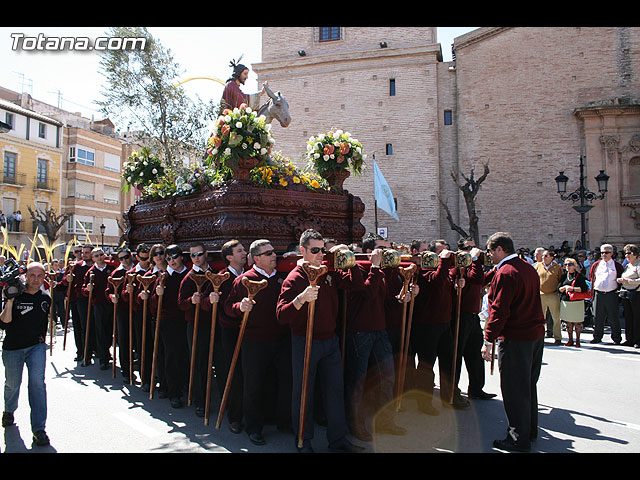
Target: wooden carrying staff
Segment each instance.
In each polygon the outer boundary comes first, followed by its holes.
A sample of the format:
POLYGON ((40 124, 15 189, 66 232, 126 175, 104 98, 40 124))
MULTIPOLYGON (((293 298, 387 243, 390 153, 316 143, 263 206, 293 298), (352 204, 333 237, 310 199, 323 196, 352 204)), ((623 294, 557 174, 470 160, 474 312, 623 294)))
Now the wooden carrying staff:
POLYGON ((112 277, 108 277, 108 282, 113 286, 114 290, 114 294, 116 301, 113 305, 113 319, 112 342, 113 356, 112 377, 116 379, 116 365, 117 333, 117 304, 119 297, 118 293, 121 285, 126 280, 124 276, 120 277, 112 277))
MULTIPOLYGON (((129 294, 129 373, 130 385, 133 385, 134 380, 133 375, 133 300, 134 292, 133 287, 129 294)), ((127 273, 127 286, 134 287, 137 274, 133 273, 127 273)))
MULTIPOLYGON (((453 336, 453 352, 452 363, 451 382, 449 396, 451 402, 453 402, 454 398, 456 382, 455 383, 456 376, 457 362, 458 340, 460 325, 460 316, 462 293, 463 288, 456 284, 457 299, 456 313, 453 336)), ((458 281, 464 277, 465 267, 458 267, 457 272, 458 273, 457 277, 458 281)))
MULTIPOLYGON (((150 383, 150 393, 149 398, 152 399, 155 385, 155 377, 158 347, 159 343, 160 327, 160 322, 162 310, 161 310, 164 293, 158 295, 158 302, 156 316, 156 322, 152 360, 152 365, 150 383)), ((168 272, 159 272, 158 286, 164 287, 164 286, 168 272)))
POLYGON ((71 275, 72 279, 68 283, 66 299, 65 308, 65 322, 64 327, 63 348, 63 352, 66 347, 67 328, 68 328, 70 309, 70 298, 74 275, 72 270, 75 268, 75 264, 73 264, 68 267, 68 272, 65 273, 65 275, 71 275))
POLYGON ((91 285, 91 289, 89 293, 88 300, 88 306, 87 311, 85 339, 84 352, 83 365, 87 365, 88 346, 90 335, 90 319, 92 296, 93 292, 94 280, 94 273, 90 271, 89 278, 89 285, 91 285))
MULTIPOLYGON (((229 370, 217 420, 216 424, 216 428, 219 429, 221 424, 233 377, 235 368, 239 354, 246 326, 250 311, 244 312, 237 340, 229 370)), ((252 281, 245 277, 242 277, 241 281, 243 286, 247 289, 249 299, 252 300, 259 291, 267 287, 268 283, 265 279, 258 281, 252 281)))
MULTIPOLYGON (((406 367, 409 345, 409 335, 406 334, 407 328, 407 303, 403 301, 403 307, 401 327, 400 338, 400 352, 399 365, 397 377, 396 394, 396 411, 400 411, 401 407, 401 399, 404 388, 405 371, 406 367)), ((414 277, 418 269, 417 265, 412 264, 407 267, 399 267, 398 271, 403 278, 403 287, 400 293, 400 299, 410 290, 410 283, 414 277)), ((413 295, 411 301, 411 311, 408 319, 411 323, 413 306, 413 295)))
MULTIPOLYGON (((195 313, 193 327, 192 347, 191 352, 190 370, 188 392, 188 400, 187 404, 191 406, 192 398, 193 384, 195 369, 196 357, 195 359, 196 352, 197 336, 198 326, 200 307, 200 303, 195 305, 195 313)), ((203 274, 198 274, 191 271, 188 275, 194 282, 196 285, 196 290, 198 294, 200 294, 204 283, 208 281, 207 277, 203 274)))
MULTIPOLYGON (((206 396, 205 405, 205 411, 204 424, 208 426, 209 422, 212 377, 213 355, 215 332, 217 311, 218 303, 216 302, 212 306, 211 326, 207 374, 206 396)), ((215 293, 217 294, 222 284, 230 278, 230 273, 226 272, 223 274, 216 274, 206 270, 205 275, 212 285, 215 293)))
POLYGON ((494 369, 495 350, 496 346, 496 342, 494 340, 492 343, 491 355, 490 366, 490 374, 493 375, 494 369))
POLYGON ((149 287, 156 281, 156 274, 148 275, 143 275, 137 274, 137 280, 141 285, 142 289, 147 295, 143 302, 142 331, 141 359, 140 370, 141 383, 143 383, 143 376, 145 371, 146 359, 146 341, 147 337, 146 333, 148 306, 149 287))
MULTIPOLYGON (((310 357, 312 344, 315 304, 315 300, 311 300, 308 305, 306 337, 305 352, 303 370, 302 387, 300 413, 300 422, 298 440, 298 447, 302 448, 303 444, 304 428, 306 410, 310 357)), ((310 286, 316 286, 318 279, 327 273, 328 269, 327 265, 314 266, 307 262, 302 262, 302 268, 306 273, 310 286)))

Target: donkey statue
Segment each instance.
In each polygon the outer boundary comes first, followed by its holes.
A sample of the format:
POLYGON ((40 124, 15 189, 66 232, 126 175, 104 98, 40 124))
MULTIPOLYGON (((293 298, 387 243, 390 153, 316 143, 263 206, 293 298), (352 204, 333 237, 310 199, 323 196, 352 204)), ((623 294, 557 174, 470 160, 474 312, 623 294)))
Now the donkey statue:
POLYGON ((288 101, 282 96, 280 91, 273 93, 266 83, 262 85, 269 97, 268 102, 261 106, 257 111, 258 116, 264 114, 266 118, 266 123, 271 123, 274 119, 278 120, 281 126, 286 128, 291 122, 291 117, 289 111, 288 101))

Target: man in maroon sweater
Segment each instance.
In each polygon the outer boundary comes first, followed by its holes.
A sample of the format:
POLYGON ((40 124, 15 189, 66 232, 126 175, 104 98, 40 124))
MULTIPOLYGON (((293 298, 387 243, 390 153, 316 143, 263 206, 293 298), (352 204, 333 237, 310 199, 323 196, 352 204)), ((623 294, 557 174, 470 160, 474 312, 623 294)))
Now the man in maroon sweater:
MULTIPOLYGON (((208 369, 209 344, 211 328, 211 304, 209 295, 212 290, 210 281, 205 282, 200 293, 198 293, 196 283, 189 277, 190 271, 182 281, 179 291, 178 306, 184 312, 187 325, 187 339, 190 353, 192 350, 196 305, 200 305, 199 321, 196 337, 196 350, 193 380, 193 400, 196 416, 204 417, 205 411, 206 389, 208 369)), ((202 243, 198 242, 190 246, 190 256, 193 264, 191 271, 197 274, 201 274, 210 269, 208 262, 206 247, 202 243)))
POLYGON ((159 341, 164 354, 158 361, 164 361, 164 376, 161 380, 161 387, 166 393, 173 408, 181 408, 184 404, 182 397, 183 391, 188 384, 189 356, 185 319, 184 312, 178 307, 178 299, 180 286, 188 271, 183 261, 181 248, 177 245, 169 245, 165 251, 166 259, 168 264, 164 287, 160 285, 160 278, 159 276, 151 289, 151 295, 149 301, 149 309, 156 313, 160 296, 162 296, 162 301, 159 331, 159 341))
POLYGON ((380 267, 382 249, 391 247, 390 242, 376 234, 370 234, 363 239, 362 248, 364 253, 371 253, 370 265, 359 263, 358 266, 364 279, 365 289, 350 292, 347 301, 347 312, 345 366, 345 387, 347 411, 347 417, 352 435, 363 441, 372 441, 372 436, 366 424, 362 403, 368 371, 376 387, 377 398, 376 408, 382 407, 376 417, 377 421, 374 430, 378 433, 386 433, 396 435, 402 435, 406 433, 405 429, 395 424, 387 407, 392 402, 395 380, 394 365, 391 344, 386 330, 385 301, 388 296, 398 295, 402 286, 397 291, 391 292, 387 285, 385 274, 380 267))
MULTIPOLYGON (((92 247, 90 245, 80 246, 75 248, 74 253, 76 257, 72 274, 67 273, 62 282, 62 287, 66 289, 71 282, 71 288, 69 297, 71 316, 77 353, 74 360, 81 362, 83 361, 88 299, 82 295, 82 287, 84 280, 84 275, 93 263, 91 256, 92 247), (77 257, 77 250, 80 250, 80 258, 77 257)), ((96 347, 91 343, 89 349, 90 353, 96 347)))
MULTIPOLYGON (((344 384, 342 370, 342 360, 338 338, 335 331, 338 311, 338 289, 355 290, 364 288, 362 276, 359 268, 354 267, 344 271, 330 271, 321 277, 316 286, 311 286, 306 274, 301 265, 305 261, 317 267, 323 262, 324 250, 323 236, 317 231, 310 229, 302 233, 299 242, 302 258, 283 283, 276 310, 278 321, 289 326, 291 333, 292 359, 292 425, 297 438, 300 415, 306 328, 308 316, 307 302, 315 301, 313 336, 307 390, 307 405, 305 417, 303 447, 297 447, 299 452, 313 452, 311 445, 314 430, 313 413, 314 383, 318 374, 323 389, 327 419, 327 435, 330 450, 354 452, 363 451, 362 447, 354 445, 347 439, 348 429, 345 415, 344 400, 344 384)), ((336 245, 331 251, 347 247, 343 245, 336 245)))
MULTIPOLYGON (((467 394, 469 398, 485 400, 495 397, 497 395, 484 392, 483 388, 485 383, 485 363, 482 358, 481 351, 483 340, 483 333, 478 313, 481 311, 483 291, 485 280, 482 253, 476 246, 474 240, 470 238, 461 238, 457 244, 460 251, 468 251, 472 257, 472 265, 464 269, 463 276, 466 284, 462 290, 460 319, 457 352, 455 384, 459 393, 458 384, 460 377, 463 358, 468 373, 469 383, 467 394)), ((454 267, 450 272, 451 277, 455 277, 458 273, 454 267)), ((457 302, 457 288, 454 297, 454 302, 457 302)), ((452 314, 456 315, 455 308, 452 314)))
POLYGON ((532 441, 537 437, 538 416, 537 383, 541 369, 545 330, 545 319, 543 315, 539 291, 539 277, 533 267, 525 261, 518 258, 511 237, 507 233, 499 232, 492 235, 487 242, 487 250, 491 253, 496 272, 491 281, 488 298, 489 308, 489 316, 485 326, 485 342, 482 349, 483 356, 487 361, 491 361, 492 343, 499 339, 499 365, 502 396, 509 425, 506 438, 494 441, 494 447, 505 450, 516 451, 530 451, 532 441))
POLYGON ((291 346, 290 333, 286 325, 279 324, 276 317, 276 307, 282 284, 286 274, 276 271, 276 253, 270 242, 264 239, 254 241, 250 248, 250 254, 254 262, 252 268, 235 279, 231 290, 224 304, 225 314, 240 323, 246 312, 249 312, 241 350, 243 374, 243 410, 247 433, 251 442, 257 445, 264 445, 265 441, 262 433, 265 420, 265 403, 264 394, 265 382, 269 377, 268 373, 271 368, 275 368, 277 384, 277 422, 280 429, 290 429, 291 419, 291 346), (266 279, 268 283, 266 288, 257 293, 253 300, 248 298, 246 288, 242 283, 243 278, 258 282, 266 279))
POLYGON ((416 298, 415 303, 412 329, 410 342, 418 356, 418 366, 416 372, 416 386, 422 392, 417 401, 419 410, 429 415, 438 415, 439 411, 432 404, 435 375, 433 369, 438 358, 440 381, 440 398, 442 405, 457 408, 468 408, 469 402, 454 391, 454 398, 450 399, 452 373, 453 345, 451 322, 454 310, 453 297, 454 282, 460 281, 450 277, 450 269, 454 266, 452 252, 439 241, 434 241, 429 243, 429 249, 440 256, 440 261, 436 270, 422 270, 418 275, 419 294, 416 298))
MULTIPOLYGON (((123 289, 126 284, 126 278, 116 293, 113 286, 110 282, 106 290, 106 294, 113 304, 117 302, 116 316, 117 330, 118 358, 122 376, 125 384, 129 383, 129 317, 128 308, 125 303, 120 301, 123 294, 123 289)), ((118 258, 120 265, 112 272, 111 277, 116 278, 126 277, 127 272, 134 267, 134 263, 131 250, 123 246, 118 252, 118 258)))
MULTIPOLYGON (((82 291, 83 295, 88 298, 91 293, 91 307, 93 314, 93 318, 88 328, 90 337, 95 338, 96 350, 96 354, 100 363, 100 369, 104 370, 108 369, 111 358, 110 352, 113 323, 112 304, 106 295, 106 291, 108 283, 107 279, 113 271, 115 267, 106 263, 104 253, 101 248, 96 247, 92 251, 91 255, 94 263, 85 274, 82 291), (90 274, 94 275, 93 284, 90 281, 90 274)), ((85 364, 90 364, 90 358, 85 360, 85 364)))
MULTIPOLYGON (((225 313, 224 304, 232 288, 235 279, 243 273, 247 260, 247 253, 245 248, 239 240, 233 239, 224 243, 221 249, 221 255, 226 267, 217 273, 222 274, 229 272, 230 276, 220 287, 218 298, 217 327, 220 333, 215 337, 219 340, 221 347, 217 349, 220 353, 220 360, 216 369, 216 379, 219 379, 220 393, 223 394, 239 333, 239 323, 237 319, 230 317, 225 313)), ((237 434, 242 431, 243 407, 243 381, 242 356, 238 356, 234 374, 227 399, 226 410, 230 432, 237 434)), ((213 305, 215 293, 211 292, 210 299, 213 305)))

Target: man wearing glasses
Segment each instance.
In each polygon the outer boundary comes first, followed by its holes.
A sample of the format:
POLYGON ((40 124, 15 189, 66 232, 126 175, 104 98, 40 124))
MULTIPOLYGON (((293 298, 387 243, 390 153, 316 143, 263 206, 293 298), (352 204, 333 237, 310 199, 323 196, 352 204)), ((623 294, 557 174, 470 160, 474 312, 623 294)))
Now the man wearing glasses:
MULTIPOLYGON (((308 302, 315 301, 313 336, 307 391, 307 409, 305 418, 303 447, 297 447, 300 453, 313 453, 311 442, 314 431, 313 405, 315 380, 317 375, 321 383, 328 424, 327 435, 330 450, 337 451, 356 452, 363 451, 362 447, 354 445, 347 439, 348 429, 345 414, 342 360, 338 338, 336 334, 336 320, 338 313, 338 288, 346 291, 364 289, 364 283, 360 269, 356 266, 350 269, 330 271, 321 277, 316 286, 311 286, 301 263, 305 261, 314 266, 320 266, 324 257, 325 249, 322 235, 317 231, 310 229, 303 232, 299 242, 302 258, 289 274, 283 283, 277 306, 277 316, 280 323, 288 325, 291 331, 292 357, 292 424, 297 437, 300 416, 303 368, 305 354, 308 302)), ((333 252, 348 246, 338 245, 329 250, 333 252)))
POLYGON ((619 318, 619 298, 617 294, 618 286, 617 280, 622 274, 624 270, 621 264, 613 259, 613 246, 609 244, 603 244, 600 248, 601 258, 592 264, 589 273, 589 279, 592 284, 594 320, 593 340, 589 343, 601 343, 604 332, 605 321, 608 322, 611 328, 611 338, 616 345, 620 344, 622 340, 620 323, 619 318))
POLYGON ((251 442, 257 445, 264 445, 265 441, 262 433, 265 421, 267 402, 264 395, 266 380, 270 380, 269 372, 272 367, 276 373, 277 394, 276 411, 278 430, 291 431, 291 344, 289 331, 286 326, 278 323, 276 315, 276 306, 285 274, 276 270, 276 254, 274 248, 268 240, 255 240, 250 247, 250 254, 254 262, 252 268, 235 279, 224 305, 224 309, 227 316, 235 319, 236 323, 240 322, 246 312, 251 312, 248 317, 241 352, 244 383, 243 388, 243 410, 247 433, 251 442), (248 298, 246 287, 242 284, 243 276, 257 282, 266 279, 269 285, 258 293, 253 300, 248 298))
MULTIPOLYGON (((95 352, 100 364, 100 369, 105 370, 109 368, 109 363, 111 359, 110 351, 113 323, 111 302, 106 295, 108 283, 108 278, 115 268, 105 262, 105 254, 101 248, 94 248, 91 253, 94 263, 85 275, 83 286, 83 295, 87 297, 91 294, 91 309, 94 315, 90 325, 88 326, 91 339, 95 339, 95 352), (94 278, 92 284, 90 281, 90 276, 93 272, 94 278)), ((84 365, 90 364, 91 350, 88 351, 89 358, 85 360, 84 365)))
POLYGON ((66 289, 71 282, 71 288, 68 301, 70 306, 71 318, 73 323, 74 339, 76 345, 77 353, 74 360, 78 362, 83 362, 85 335, 85 330, 88 308, 88 298, 83 296, 82 289, 85 274, 93 264, 93 260, 91 254, 93 248, 89 245, 75 247, 74 253, 76 260, 72 274, 67 273, 64 278, 62 284, 66 289))
MULTIPOLYGON (((121 286, 118 292, 115 292, 113 285, 109 283, 107 289, 106 294, 112 303, 118 303, 117 312, 115 321, 117 322, 117 340, 119 351, 119 363, 124 381, 124 383, 129 383, 129 357, 128 353, 129 347, 129 322, 128 307, 122 302, 118 301, 125 294, 124 289, 126 285, 126 279, 121 286), (118 297, 116 300, 116 293, 118 297)), ((110 274, 114 278, 121 278, 126 276, 127 272, 133 268, 134 264, 132 254, 129 248, 123 247, 118 251, 117 255, 120 265, 110 274)))
POLYGON ((185 313, 185 319, 187 323, 187 339, 190 353, 192 349, 196 305, 200 305, 198 329, 196 339, 196 347, 195 368, 193 380, 193 402, 195 406, 195 412, 198 417, 204 418, 210 333, 211 325, 211 303, 209 297, 212 287, 210 282, 205 282, 200 293, 198 293, 196 284, 189 276, 191 272, 201 274, 210 269, 208 262, 206 247, 201 243, 196 243, 190 246, 190 257, 193 265, 191 271, 187 273, 180 285, 178 301, 179 308, 185 313))
POLYGON ((551 315, 553 335, 556 345, 562 345, 562 329, 560 317, 560 297, 558 293, 558 287, 564 272, 559 264, 554 261, 554 254, 549 250, 545 250, 542 257, 542 261, 535 264, 535 268, 540 278, 540 293, 543 312, 546 316, 548 310, 551 315))

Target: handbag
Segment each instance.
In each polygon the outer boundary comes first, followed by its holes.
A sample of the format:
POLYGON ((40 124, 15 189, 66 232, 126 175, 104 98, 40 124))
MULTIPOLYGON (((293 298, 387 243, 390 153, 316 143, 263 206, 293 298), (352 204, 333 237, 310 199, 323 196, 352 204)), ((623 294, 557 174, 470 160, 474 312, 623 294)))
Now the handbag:
MULTIPOLYGON (((568 298, 569 296, 569 301, 575 301, 591 299, 592 297, 591 293, 589 290, 582 292, 567 292, 568 298)), ((575 283, 575 278, 571 286, 573 287, 575 283)))

